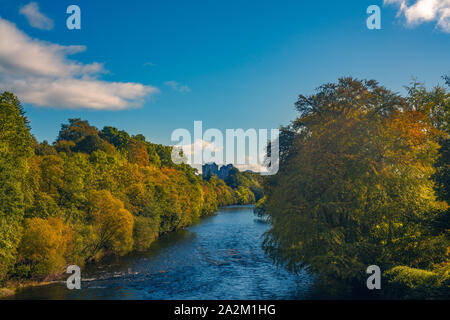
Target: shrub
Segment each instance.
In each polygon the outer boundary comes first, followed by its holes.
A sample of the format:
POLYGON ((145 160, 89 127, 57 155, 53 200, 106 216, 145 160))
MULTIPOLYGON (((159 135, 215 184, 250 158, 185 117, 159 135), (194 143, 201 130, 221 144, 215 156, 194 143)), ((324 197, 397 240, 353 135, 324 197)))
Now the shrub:
POLYGON ((387 277, 389 286, 388 290, 390 298, 417 299, 431 299, 449 297, 450 287, 450 265, 433 271, 429 271, 405 266, 398 266, 388 270, 385 274, 387 277))

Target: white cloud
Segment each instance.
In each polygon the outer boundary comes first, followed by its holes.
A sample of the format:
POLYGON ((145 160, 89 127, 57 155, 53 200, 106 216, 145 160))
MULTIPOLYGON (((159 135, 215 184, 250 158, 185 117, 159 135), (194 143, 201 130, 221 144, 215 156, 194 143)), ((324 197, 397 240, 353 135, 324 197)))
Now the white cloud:
POLYGON ((98 63, 84 64, 67 57, 85 50, 85 46, 65 46, 50 43, 30 38, 10 22, 0 18, 0 89, 14 92, 23 102, 41 106, 69 108, 82 108, 118 110, 140 105, 148 95, 158 92, 157 88, 137 83, 111 82, 102 81, 97 79, 105 71, 102 64, 98 63))
MULTIPOLYGON (((194 163, 194 156, 197 155, 203 154, 203 164, 211 162, 210 159, 204 158, 204 156, 213 153, 215 153, 221 160, 216 159, 215 163, 219 166, 226 165, 225 160, 224 154, 224 150, 223 146, 218 145, 214 142, 201 139, 197 139, 194 143, 190 144, 182 145, 181 148, 185 157, 186 163, 197 169, 200 172, 202 172, 202 165, 194 163)), ((261 150, 260 154, 245 154, 245 160, 246 164, 239 164, 233 163, 233 165, 241 171, 251 170, 255 172, 261 173, 268 172, 268 168, 264 165, 259 163, 261 159, 265 159, 265 150, 261 150)))
POLYGON ((188 145, 184 145, 182 146, 183 152, 184 153, 186 157, 190 158, 195 154, 201 153, 205 151, 210 152, 221 152, 223 151, 223 147, 215 146, 217 145, 213 142, 200 139, 198 139, 193 143, 188 145))
MULTIPOLYGON (((260 164, 258 160, 255 157, 251 156, 247 156, 246 158, 247 164, 239 165, 234 165, 241 171, 245 171, 250 170, 257 173, 266 173, 270 170, 264 165, 260 164)), ((259 155, 259 159, 264 159, 265 155, 265 153, 263 153, 259 155)))
POLYGON ((29 4, 22 7, 19 11, 19 13, 25 16, 31 26, 40 29, 45 30, 49 30, 53 29, 53 24, 54 26, 53 20, 49 18, 40 12, 38 4, 34 2, 30 2, 29 4))
POLYGON ((144 66, 149 66, 150 67, 157 66, 153 63, 151 62, 148 62, 144 63, 144 66))
POLYGON ((445 32, 450 33, 450 0, 418 0, 414 1, 402 0, 384 0, 384 4, 390 5, 389 4, 398 6, 399 10, 397 16, 404 16, 408 25, 412 26, 426 22, 435 22, 437 28, 438 28, 445 32))
POLYGON ((192 90, 186 85, 182 85, 176 81, 171 80, 173 81, 168 81, 164 82, 164 85, 171 87, 174 90, 180 92, 189 92, 192 90))

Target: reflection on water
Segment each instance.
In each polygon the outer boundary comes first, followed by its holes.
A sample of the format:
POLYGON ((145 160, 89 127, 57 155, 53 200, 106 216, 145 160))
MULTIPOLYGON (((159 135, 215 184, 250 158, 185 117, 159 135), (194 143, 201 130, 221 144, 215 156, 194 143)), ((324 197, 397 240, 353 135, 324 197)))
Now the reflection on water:
POLYGON ((166 236, 154 243, 148 252, 129 255, 125 257, 112 259, 86 269, 82 274, 82 290, 69 290, 64 283, 58 283, 47 286, 25 288, 12 298, 19 299, 300 299, 308 297, 313 278, 305 273, 294 275, 273 265, 261 248, 262 236, 269 226, 254 216, 250 206, 224 208, 215 216, 201 220, 201 222, 189 228, 166 236))

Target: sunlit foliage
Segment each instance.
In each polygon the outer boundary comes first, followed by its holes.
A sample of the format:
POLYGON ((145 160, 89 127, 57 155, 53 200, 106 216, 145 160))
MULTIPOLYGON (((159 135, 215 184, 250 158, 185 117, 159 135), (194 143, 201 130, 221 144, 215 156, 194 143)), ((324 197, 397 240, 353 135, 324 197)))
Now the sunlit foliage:
POLYGON ((70 257, 72 240, 72 232, 70 228, 63 223, 60 219, 51 217, 47 219, 36 218, 26 219, 24 225, 24 233, 19 248, 19 260, 16 269, 20 276, 32 276, 30 275, 44 276, 62 272, 67 263, 66 258, 70 257))
POLYGON ((32 155, 32 149, 33 141, 28 126, 28 122, 24 114, 19 101, 12 93, 4 92, 0 97, 0 282, 4 279, 7 273, 15 262, 16 256, 16 251, 21 235, 21 226, 25 208, 25 186, 24 182, 28 169, 28 161, 32 155))
POLYGON ((438 198, 435 192, 435 166, 448 116, 449 96, 443 88, 436 88, 430 95, 421 87, 410 88, 410 97, 404 98, 380 86, 374 81, 360 81, 346 77, 335 84, 324 84, 313 96, 300 96, 296 106, 300 115, 289 127, 283 128, 280 141, 282 153, 279 174, 268 179, 265 185, 266 200, 256 208, 260 214, 264 211, 273 225, 264 242, 265 249, 275 261, 296 271, 305 266, 321 275, 363 285, 367 266, 375 264, 386 270, 399 266, 431 270, 447 260, 448 231, 433 229, 433 223, 445 214, 448 206, 444 195, 438 198))
POLYGON ((160 236, 190 225, 201 217, 213 214, 221 206, 253 202, 260 187, 258 180, 237 171, 236 175, 240 182, 231 187, 216 177, 204 182, 195 169, 185 164, 175 165, 171 159, 171 147, 151 143, 142 135, 131 136, 126 132, 109 126, 99 130, 86 120, 72 119, 63 125, 53 146, 46 141, 39 143, 30 134, 27 120, 15 95, 4 92, 0 98, 0 283, 10 278, 43 278, 61 273, 66 265, 75 264, 82 266, 87 262, 96 261, 107 255, 123 255, 133 250, 146 250, 160 236))

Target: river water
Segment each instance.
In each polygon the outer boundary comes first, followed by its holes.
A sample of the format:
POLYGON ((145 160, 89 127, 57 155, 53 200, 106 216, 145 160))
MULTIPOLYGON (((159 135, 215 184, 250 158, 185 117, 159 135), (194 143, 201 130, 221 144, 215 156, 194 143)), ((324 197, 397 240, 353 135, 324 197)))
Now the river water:
POLYGON ((147 252, 116 258, 112 258, 88 268, 82 272, 82 288, 78 290, 69 290, 64 282, 44 286, 21 289, 13 298, 18 299, 304 299, 309 297, 314 278, 305 272, 295 275, 273 265, 261 248, 263 233, 268 230, 269 225, 254 215, 252 206, 221 208, 217 215, 203 219, 198 223, 186 229, 168 235, 155 242, 147 252))

